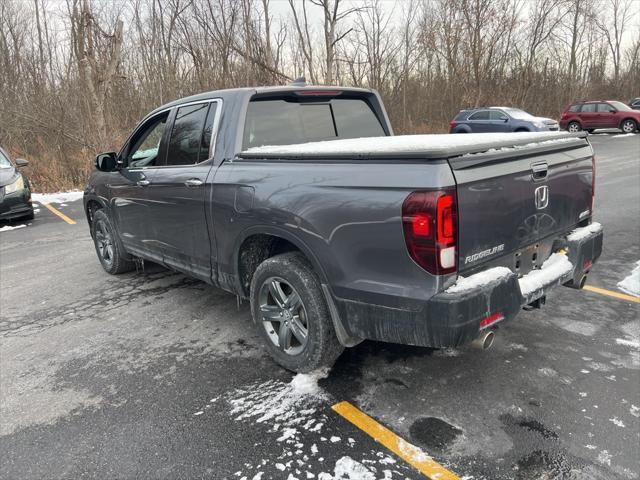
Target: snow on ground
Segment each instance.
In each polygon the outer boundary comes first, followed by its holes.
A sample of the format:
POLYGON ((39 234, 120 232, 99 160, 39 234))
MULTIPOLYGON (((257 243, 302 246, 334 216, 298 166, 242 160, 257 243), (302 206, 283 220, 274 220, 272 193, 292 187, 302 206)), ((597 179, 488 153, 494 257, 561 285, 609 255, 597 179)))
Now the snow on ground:
POLYGON ((602 226, 599 222, 594 222, 587 226, 575 229, 567 236, 567 241, 577 241, 587 237, 592 234, 598 232, 602 231, 602 226))
POLYGON ((474 289, 488 284, 506 277, 512 273, 511 270, 505 267, 495 267, 475 274, 468 277, 459 276, 455 284, 444 291, 447 293, 459 293, 474 289))
POLYGON ((566 255, 559 253, 554 253, 545 261, 540 269, 531 271, 531 272, 519 279, 521 293, 525 296, 540 289, 545 285, 555 280, 572 271, 573 266, 566 255))
MULTIPOLYGON (((276 380, 255 383, 229 392, 222 397, 230 409, 230 416, 237 421, 253 423, 267 428, 266 435, 273 436, 273 442, 281 447, 280 454, 275 458, 254 459, 254 463, 246 463, 243 470, 235 474, 238 478, 251 479, 269 477, 273 468, 282 473, 276 478, 334 480, 350 480, 403 479, 407 476, 393 467, 397 463, 391 456, 378 450, 373 450, 358 461, 346 455, 342 451, 354 448, 355 441, 342 442, 340 437, 325 432, 329 419, 325 413, 332 401, 329 395, 318 385, 318 381, 328 376, 328 369, 306 374, 298 374, 288 383, 276 380), (335 445, 340 445, 342 456, 332 467, 325 459, 329 452, 335 452, 335 445)), ((205 422, 207 410, 219 400, 216 396, 203 408, 192 414, 205 422)))
POLYGON ((574 137, 567 138, 567 132, 538 132, 534 133, 486 133, 458 134, 406 135, 347 139, 305 143, 289 145, 270 145, 251 148, 242 153, 273 155, 360 155, 394 153, 413 153, 427 151, 440 151, 452 148, 471 148, 475 151, 481 151, 503 147, 499 143, 506 144, 505 147, 519 145, 523 148, 544 142, 556 142, 575 141, 574 137))
POLYGON ((640 297, 640 261, 637 261, 633 270, 632 270, 630 275, 625 278, 617 284, 618 288, 628 294, 638 297, 640 297))
POLYGON ((24 228, 28 225, 24 224, 20 224, 22 225, 11 226, 7 225, 7 226, 0 227, 0 232, 8 231, 17 229, 24 228))
POLYGON ((55 203, 59 204, 63 204, 66 202, 70 202, 82 199, 84 192, 80 191, 69 191, 67 192, 60 192, 48 194, 36 193, 32 193, 32 200, 44 204, 55 203))
POLYGON ((626 134, 618 134, 613 136, 613 138, 621 138, 625 137, 634 136, 637 134, 633 133, 628 133, 626 134))

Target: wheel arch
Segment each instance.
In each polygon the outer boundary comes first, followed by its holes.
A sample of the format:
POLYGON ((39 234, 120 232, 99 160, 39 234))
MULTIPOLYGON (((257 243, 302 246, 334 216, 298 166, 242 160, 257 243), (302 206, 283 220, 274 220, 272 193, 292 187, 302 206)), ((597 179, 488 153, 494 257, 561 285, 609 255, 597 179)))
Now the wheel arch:
POLYGON ((636 126, 636 130, 638 130, 640 127, 640 122, 638 122, 635 118, 631 117, 625 117, 620 121, 619 126, 619 127, 621 130, 624 123, 625 122, 629 120, 633 121, 636 126))

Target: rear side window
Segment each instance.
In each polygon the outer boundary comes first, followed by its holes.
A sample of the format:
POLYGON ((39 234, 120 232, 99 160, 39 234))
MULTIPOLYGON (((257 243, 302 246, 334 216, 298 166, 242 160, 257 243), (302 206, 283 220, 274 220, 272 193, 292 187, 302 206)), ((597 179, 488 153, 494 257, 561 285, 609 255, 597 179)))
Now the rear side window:
POLYGON ((243 149, 266 145, 284 145, 336 139, 383 136, 385 132, 377 117, 366 101, 361 99, 335 98, 325 102, 299 102, 280 99, 256 100, 249 103, 243 138, 243 149))
POLYGON ((576 105, 572 105, 569 109, 569 112, 574 112, 572 113, 580 112, 580 110, 581 104, 574 104, 576 105))
POLYGON ((582 107, 581 112, 584 113, 592 113, 596 112, 596 104, 583 104, 582 107))
POLYGON ((205 145, 202 141, 205 122, 206 121, 210 103, 203 103, 201 104, 191 105, 178 108, 171 133, 167 150, 166 165, 192 165, 208 159, 208 144, 205 145))
POLYGON ((469 120, 489 120, 490 118, 490 112, 487 110, 483 111, 480 111, 475 113, 469 117, 469 120))

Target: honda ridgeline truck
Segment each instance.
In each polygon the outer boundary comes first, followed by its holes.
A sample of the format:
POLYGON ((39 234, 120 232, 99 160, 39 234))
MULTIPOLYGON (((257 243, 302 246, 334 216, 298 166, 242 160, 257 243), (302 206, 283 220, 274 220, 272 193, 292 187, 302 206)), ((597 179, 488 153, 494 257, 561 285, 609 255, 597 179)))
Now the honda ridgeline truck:
POLYGON ((300 372, 331 365, 343 350, 366 339, 437 348, 454 347, 473 341, 489 345, 495 328, 514 318, 522 308, 540 307, 549 291, 560 284, 580 288, 602 249, 603 227, 593 222, 594 156, 584 133, 536 133, 394 136, 382 103, 376 91, 352 88, 289 86, 212 91, 172 102, 153 111, 142 120, 119 152, 100 154, 84 194, 84 206, 99 259, 106 272, 116 274, 132 270, 139 259, 153 261, 250 300, 252 317, 272 356, 282 367, 300 372))

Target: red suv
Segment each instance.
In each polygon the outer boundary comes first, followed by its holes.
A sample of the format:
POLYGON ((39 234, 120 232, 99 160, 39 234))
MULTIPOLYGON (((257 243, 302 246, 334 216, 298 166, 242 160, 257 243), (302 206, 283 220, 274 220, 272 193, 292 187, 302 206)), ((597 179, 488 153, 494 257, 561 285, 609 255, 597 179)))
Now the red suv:
POLYGON ((591 133, 593 130, 601 128, 618 128, 625 133, 631 133, 637 131, 640 125, 640 111, 635 111, 625 104, 618 101, 587 101, 572 104, 563 112, 559 123, 561 129, 565 129, 571 132, 576 132, 581 130, 585 130, 591 133))

